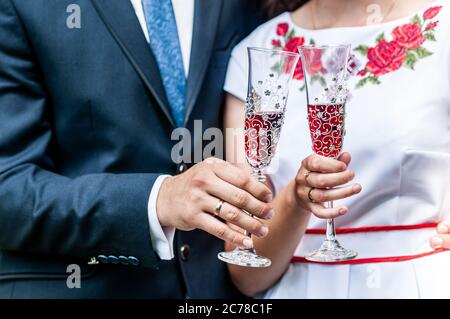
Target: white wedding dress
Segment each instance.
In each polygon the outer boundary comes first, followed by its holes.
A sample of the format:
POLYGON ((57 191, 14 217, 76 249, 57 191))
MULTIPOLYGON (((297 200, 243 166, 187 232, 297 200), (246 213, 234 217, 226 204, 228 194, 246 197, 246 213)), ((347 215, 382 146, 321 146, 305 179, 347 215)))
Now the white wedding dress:
MULTIPOLYGON (((349 207, 349 213, 335 221, 341 233, 338 237, 343 246, 357 251, 359 255, 354 262, 337 264, 321 264, 306 262, 303 255, 319 247, 324 237, 325 220, 311 218, 308 231, 299 244, 290 267, 278 283, 264 294, 268 298, 450 298, 450 252, 432 249, 429 244, 437 223, 450 217, 450 1, 436 1, 434 6, 402 19, 376 25, 318 30, 303 29, 294 24, 289 13, 284 13, 261 26, 233 50, 224 90, 243 100, 247 97, 248 47, 262 47, 295 50, 296 45, 314 43, 321 45, 352 43, 355 63, 360 65, 360 72, 352 77, 349 85, 353 95, 346 107, 346 132, 344 150, 350 152, 353 159, 350 167, 356 174, 356 181, 363 185, 363 193, 337 203, 349 207)), ((313 152, 306 117, 306 100, 301 72, 299 68, 291 84, 286 117, 276 156, 269 171, 277 191, 294 178, 302 160, 313 152)))

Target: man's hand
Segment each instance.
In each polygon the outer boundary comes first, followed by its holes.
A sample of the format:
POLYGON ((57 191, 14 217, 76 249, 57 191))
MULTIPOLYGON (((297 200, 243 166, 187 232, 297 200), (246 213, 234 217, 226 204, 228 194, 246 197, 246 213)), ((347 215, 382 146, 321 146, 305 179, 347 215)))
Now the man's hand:
POLYGON ((437 226, 437 231, 438 235, 432 238, 430 241, 432 248, 437 249, 441 248, 450 249, 450 219, 446 221, 441 223, 437 226))
POLYGON ((253 246, 251 239, 228 226, 226 222, 237 226, 248 231, 256 236, 263 237, 267 235, 268 229, 262 222, 255 218, 250 217, 246 212, 262 219, 270 219, 274 212, 269 204, 273 197, 271 191, 263 184, 252 178, 248 172, 229 163, 221 160, 211 158, 197 164, 182 174, 166 179, 160 189, 157 201, 157 212, 159 220, 162 226, 167 226, 186 231, 198 228, 237 246, 249 248, 253 246), (225 201, 218 215, 224 222, 214 217, 216 205, 221 201, 225 201))

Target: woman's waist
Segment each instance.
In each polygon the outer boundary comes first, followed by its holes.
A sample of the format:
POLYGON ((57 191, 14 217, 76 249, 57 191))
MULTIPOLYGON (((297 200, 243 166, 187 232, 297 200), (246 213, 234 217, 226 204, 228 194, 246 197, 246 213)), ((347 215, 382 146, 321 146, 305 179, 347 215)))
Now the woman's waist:
MULTIPOLYGON (((358 257, 353 260, 345 262, 337 262, 340 264, 354 264, 404 261, 423 257, 442 252, 442 250, 433 250, 430 245, 430 240, 436 233, 436 229, 437 223, 433 222, 428 223, 393 225, 380 225, 353 227, 337 228, 337 238, 342 246, 358 252, 358 257)), ((309 228, 306 232, 294 253, 293 262, 307 262, 304 258, 305 255, 319 248, 325 237, 325 228, 309 228)))

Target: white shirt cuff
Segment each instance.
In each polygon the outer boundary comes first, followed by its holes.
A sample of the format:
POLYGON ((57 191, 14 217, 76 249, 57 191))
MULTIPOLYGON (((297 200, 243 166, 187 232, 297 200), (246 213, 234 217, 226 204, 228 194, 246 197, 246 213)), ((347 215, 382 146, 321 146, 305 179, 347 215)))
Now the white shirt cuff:
POLYGON ((170 175, 160 175, 156 180, 152 187, 148 203, 148 215, 150 227, 150 232, 152 240, 152 244, 153 248, 158 255, 161 260, 170 260, 174 258, 173 245, 174 238, 175 234, 175 228, 171 227, 162 227, 159 221, 156 209, 157 198, 159 193, 160 188, 163 182, 170 175))

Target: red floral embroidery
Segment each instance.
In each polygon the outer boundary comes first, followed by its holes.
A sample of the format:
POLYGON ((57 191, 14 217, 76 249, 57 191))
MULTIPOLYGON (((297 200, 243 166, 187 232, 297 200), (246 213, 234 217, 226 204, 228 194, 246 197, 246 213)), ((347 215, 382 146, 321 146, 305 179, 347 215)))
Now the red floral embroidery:
MULTIPOLYGON (((302 37, 293 37, 289 39, 288 39, 284 47, 283 46, 283 50, 291 52, 298 52, 298 46, 304 45, 305 41, 306 40, 302 37)), ((304 78, 303 70, 301 61, 300 60, 295 68, 293 78, 297 80, 303 80, 304 78)), ((290 68, 290 66, 286 66, 288 71, 290 68)))
POLYGON ((287 33, 289 29, 289 24, 287 23, 280 23, 279 25, 278 23, 276 34, 277 32, 277 35, 281 36, 285 36, 287 33))
POLYGON ((363 69, 359 71, 358 70, 357 75, 364 77, 367 73, 367 70, 365 69, 363 69))
POLYGON ((305 39, 302 37, 293 37, 289 39, 288 39, 284 47, 282 48, 286 51, 293 52, 298 52, 298 46, 300 46, 304 44, 305 43, 305 39))
MULTIPOLYGON (((293 79, 301 81, 304 79, 304 75, 302 65, 302 63, 303 62, 299 61, 296 66, 294 72, 293 79)), ((288 67, 287 65, 287 69, 291 69, 288 67)))
MULTIPOLYGON (((297 36, 294 28, 290 28, 289 23, 282 22, 277 25, 276 29, 276 33, 278 37, 276 39, 272 39, 271 43, 274 48, 279 49, 290 52, 298 52, 298 47, 306 43, 305 37, 297 36)), ((296 80, 303 81, 304 77, 301 60, 300 60, 295 68, 293 78, 296 80)), ((310 40, 309 44, 314 44, 314 40, 310 40)), ((290 69, 289 64, 285 69, 290 69)), ((319 71, 322 67, 320 64, 319 71)), ((278 66, 274 66, 275 70, 278 66)), ((303 90, 304 86, 300 89, 303 90)))
POLYGON ((434 29, 438 26, 439 22, 440 21, 434 21, 436 22, 429 23, 426 27, 426 31, 428 31, 434 29))
POLYGON ((354 50, 367 57, 367 62, 364 69, 356 73, 362 78, 355 87, 359 88, 368 83, 377 84, 382 83, 379 79, 380 76, 393 72, 403 67, 406 67, 414 70, 415 64, 420 60, 432 55, 433 53, 423 46, 428 41, 436 41, 435 34, 435 29, 438 25, 439 21, 430 21, 438 15, 442 8, 441 6, 436 6, 425 11, 422 18, 418 15, 414 16, 410 23, 398 26, 391 32, 392 40, 390 41, 386 40, 384 32, 377 37, 377 43, 374 47, 370 47, 363 45, 358 46, 354 50))
POLYGON ((442 8, 442 6, 437 6, 430 8, 424 12, 423 17, 426 20, 430 20, 434 18, 438 15, 442 8))
POLYGON ((275 47, 281 47, 281 41, 279 40, 273 39, 272 41, 272 45, 275 47))
POLYGON ((309 66, 310 69, 306 70, 312 75, 317 75, 318 73, 322 73, 322 74, 326 72, 326 70, 323 66, 322 61, 322 51, 318 50, 313 50, 308 52, 311 54, 305 58, 311 62, 309 66))
MULTIPOLYGON (((388 40, 383 32, 377 38, 375 46, 371 47, 365 45, 361 45, 353 49, 358 52, 368 59, 362 70, 351 72, 352 74, 356 74, 362 79, 357 83, 356 88, 359 88, 369 83, 376 84, 381 84, 379 77, 398 70, 404 67, 414 70, 415 64, 420 60, 432 55, 433 53, 428 50, 424 45, 427 41, 436 41, 435 30, 439 23, 439 20, 431 21, 441 12, 442 6, 435 6, 425 11, 422 16, 416 15, 409 23, 395 27, 391 33, 392 39, 388 40)), ((271 42, 274 48, 292 52, 298 52, 298 47, 306 43, 305 37, 296 36, 295 29, 291 29, 288 23, 282 22, 277 25, 276 32, 278 37, 271 42)), ((321 63, 321 56, 315 57, 317 63, 313 64, 311 72, 320 78, 324 69, 321 63)), ((295 69, 294 76, 295 80, 304 81, 304 76, 301 61, 299 61, 295 69)), ((315 41, 310 39, 309 44, 314 45, 315 41)), ((305 89, 303 84, 301 90, 305 89)), ((354 57, 355 61, 359 60, 354 57)), ((277 69, 276 65, 273 69, 277 69)))
POLYGON ((370 48, 367 53, 368 61, 366 65, 366 70, 376 76, 380 76, 399 69, 402 65, 406 58, 406 50, 402 47, 395 41, 388 42, 385 40, 381 40, 374 48, 370 48))
POLYGON ((402 47, 409 49, 415 49, 421 46, 426 40, 426 38, 422 32, 422 28, 419 24, 415 23, 411 23, 396 27, 393 31, 392 34, 393 39, 402 47))

